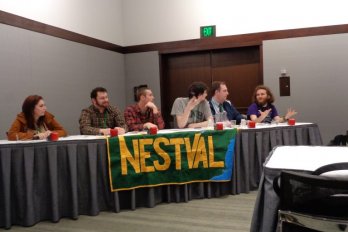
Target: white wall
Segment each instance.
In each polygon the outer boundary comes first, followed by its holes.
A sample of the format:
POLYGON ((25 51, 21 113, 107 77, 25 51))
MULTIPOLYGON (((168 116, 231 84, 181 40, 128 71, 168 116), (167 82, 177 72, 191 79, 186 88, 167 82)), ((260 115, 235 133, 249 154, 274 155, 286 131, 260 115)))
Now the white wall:
POLYGON ((160 91, 160 81, 159 60, 159 56, 158 52, 145 52, 141 53, 125 54, 125 61, 126 83, 126 104, 128 105, 134 103, 133 87, 145 84, 151 89, 155 97, 155 104, 159 107, 161 106, 160 91))
POLYGON ((286 111, 287 107, 294 107, 299 113, 297 117, 298 121, 314 122, 318 123, 325 145, 337 134, 345 134, 348 129, 347 117, 348 115, 348 100, 347 96, 348 88, 348 78, 346 70, 348 66, 348 34, 338 34, 336 35, 320 36, 286 39, 267 41, 263 42, 264 83, 270 87, 274 92, 276 99, 275 104, 283 115, 286 111), (287 70, 291 81, 291 97, 279 97, 279 80, 280 70, 285 68, 287 70))
POLYGON ((69 134, 79 134, 79 126, 78 121, 82 108, 88 107, 91 103, 90 97, 90 93, 92 89, 98 86, 102 86, 108 89, 111 103, 121 108, 122 111, 125 106, 125 84, 124 55, 118 53, 97 48, 61 39, 30 31, 18 28, 0 24, 0 79, 1 83, 0 88, 0 104, 1 108, 0 119, 0 139, 5 139, 5 132, 9 129, 18 112, 21 112, 21 107, 24 100, 28 95, 37 94, 43 96, 49 112, 53 113, 61 124, 68 130, 69 134))
POLYGON ((193 39, 200 38, 199 30, 200 26, 209 25, 216 25, 217 36, 234 35, 239 34, 308 27, 341 24, 346 24, 348 20, 345 1, 335 0, 307 1, 295 0, 291 1, 267 0, 263 1, 255 0, 241 1, 221 0, 123 0, 124 34, 124 40, 127 45, 133 45, 193 39))
POLYGON ((122 0, 104 0, 100 1, 96 0, 0 0, 0 10, 14 14, 37 21, 88 36, 116 44, 120 45, 124 45, 123 35, 122 0))
POLYGON ((297 28, 342 24, 346 24, 348 20, 345 1, 337 0, 304 1, 296 0, 289 1, 269 0, 260 1, 256 0, 241 1, 221 0, 98 0, 0 0, 0 10, 15 14, 44 23, 123 46, 193 39, 199 38, 199 27, 205 25, 217 25, 217 36, 234 35, 239 34, 297 28))

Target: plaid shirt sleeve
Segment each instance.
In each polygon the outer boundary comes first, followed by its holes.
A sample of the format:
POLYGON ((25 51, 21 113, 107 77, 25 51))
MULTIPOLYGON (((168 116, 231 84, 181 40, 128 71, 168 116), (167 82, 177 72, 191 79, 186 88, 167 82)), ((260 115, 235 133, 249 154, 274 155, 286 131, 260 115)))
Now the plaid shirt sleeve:
POLYGON ((90 126, 92 125, 91 111, 88 109, 83 109, 81 113, 80 120, 79 118, 80 129, 80 133, 83 135, 98 135, 99 133, 99 128, 94 127, 90 126))
POLYGON ((145 128, 143 128, 143 124, 140 119, 137 115, 135 109, 132 107, 130 106, 126 108, 124 112, 124 117, 129 130, 130 131, 141 131, 145 128))
POLYGON ((115 125, 115 127, 120 127, 124 129, 125 129, 126 132, 127 130, 127 126, 125 122, 124 118, 122 114, 118 109, 119 108, 113 107, 112 110, 113 118, 115 125))
POLYGON ((153 123, 157 125, 158 127, 158 129, 163 129, 165 126, 165 124, 160 111, 158 109, 158 113, 157 114, 153 114, 153 123))

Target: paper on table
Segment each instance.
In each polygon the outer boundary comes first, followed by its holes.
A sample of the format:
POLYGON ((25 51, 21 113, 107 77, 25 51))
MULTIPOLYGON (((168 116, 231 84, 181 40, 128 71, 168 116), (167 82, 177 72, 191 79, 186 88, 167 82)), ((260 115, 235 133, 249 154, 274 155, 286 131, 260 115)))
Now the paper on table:
MULTIPOLYGON (((104 139, 105 137, 106 136, 96 135, 72 135, 70 136, 65 137, 61 137, 57 140, 59 141, 63 141, 78 140, 89 140, 100 139, 104 139)), ((24 144, 37 143, 48 142, 47 139, 42 139, 44 140, 20 140, 16 141, 0 140, 0 144, 21 144, 26 143, 24 144)))
POLYGON ((88 140, 101 139, 105 139, 106 136, 100 135, 72 135, 70 136, 64 137, 60 137, 59 140, 60 141, 79 140, 88 140))
POLYGON ((198 131, 204 130, 207 128, 184 128, 182 129, 167 129, 159 130, 158 133, 159 134, 176 133, 174 132, 183 132, 198 131))
POLYGON ((0 145, 9 144, 23 144, 38 143, 46 142, 48 140, 22 140, 14 141, 4 140, 0 140, 0 145))
MULTIPOLYGON (((268 124, 270 123, 258 123, 257 122, 256 127, 255 129, 267 128, 284 127, 291 127, 305 125, 313 124, 314 123, 302 122, 296 122, 296 125, 292 126, 290 126, 286 123, 268 124)), ((244 127, 239 128, 242 129, 248 129, 250 128, 244 127)))
POLYGON ((130 131, 132 132, 128 132, 122 136, 129 136, 138 135, 142 135, 147 134, 147 131, 130 131))

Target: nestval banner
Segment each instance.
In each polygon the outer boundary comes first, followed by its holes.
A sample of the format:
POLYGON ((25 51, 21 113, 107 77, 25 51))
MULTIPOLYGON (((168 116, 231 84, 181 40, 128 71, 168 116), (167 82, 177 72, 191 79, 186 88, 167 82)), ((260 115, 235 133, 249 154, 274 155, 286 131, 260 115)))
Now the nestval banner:
POLYGON ((180 132, 152 135, 133 135, 108 138, 108 148, 109 170, 111 191, 127 190, 137 188, 173 184, 182 184, 194 182, 213 181, 227 181, 231 180, 232 173, 235 138, 237 129, 217 131, 211 130, 188 132, 180 132))

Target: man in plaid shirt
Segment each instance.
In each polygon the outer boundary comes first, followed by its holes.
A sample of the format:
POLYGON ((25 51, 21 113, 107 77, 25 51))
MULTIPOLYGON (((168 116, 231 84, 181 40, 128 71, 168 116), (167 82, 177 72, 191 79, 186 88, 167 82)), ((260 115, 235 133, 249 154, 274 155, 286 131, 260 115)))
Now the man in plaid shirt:
POLYGON ((125 109, 124 115, 129 131, 140 131, 148 129, 152 127, 156 127, 159 129, 164 129, 164 122, 160 111, 157 107, 153 102, 154 98, 153 94, 151 90, 147 88, 142 88, 138 90, 137 95, 138 102, 136 104, 129 106, 125 109))
POLYGON ((91 93, 91 97, 92 105, 87 108, 82 110, 81 115, 79 120, 80 126, 80 133, 84 135, 110 135, 110 129, 118 129, 118 135, 126 133, 126 125, 121 113, 117 108, 109 105, 109 101, 106 89, 102 87, 98 87, 93 89, 91 93))

